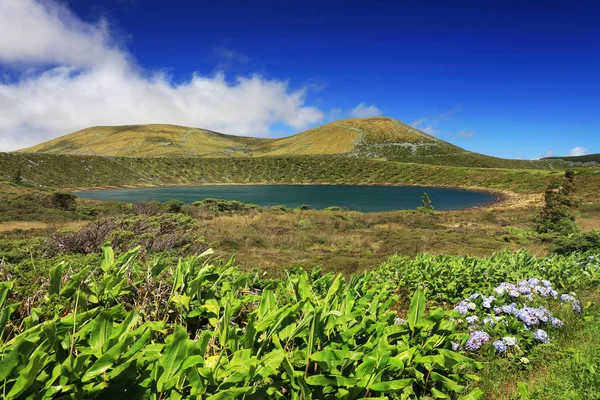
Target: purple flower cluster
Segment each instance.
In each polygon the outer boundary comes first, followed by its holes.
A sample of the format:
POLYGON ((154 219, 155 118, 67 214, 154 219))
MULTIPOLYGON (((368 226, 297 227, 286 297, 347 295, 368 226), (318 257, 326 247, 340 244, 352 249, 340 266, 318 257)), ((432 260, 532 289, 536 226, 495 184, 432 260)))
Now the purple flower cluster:
MULTIPOLYGON (((462 318, 468 325, 469 337, 464 346, 465 351, 477 351, 485 344, 491 341, 490 334, 484 331, 493 328, 498 324, 508 326, 512 317, 523 323, 523 330, 532 332, 535 340, 542 343, 551 343, 547 331, 539 328, 550 325, 559 328, 565 325, 561 320, 553 316, 550 310, 543 306, 534 307, 528 304, 538 298, 559 298, 562 302, 571 304, 573 310, 580 312, 581 306, 574 293, 566 294, 559 297, 558 293, 552 286, 550 281, 537 278, 531 278, 515 284, 504 282, 494 289, 496 297, 476 293, 458 303, 455 308, 463 316, 462 318)), ((506 353, 510 347, 517 346, 517 337, 506 336, 500 339, 491 342, 498 353, 506 353)), ((453 343, 453 349, 461 349, 460 343, 453 343)))
POLYGON ((492 343, 498 352, 503 353, 505 352, 507 348, 506 343, 502 340, 497 340, 492 343))
POLYGON ((480 330, 472 331, 471 334, 465 345, 465 349, 468 351, 475 351, 481 349, 482 345, 490 341, 490 335, 484 331, 480 330))
POLYGON ((539 341, 543 343, 550 343, 550 340, 548 336, 547 332, 541 329, 537 329, 534 333, 534 338, 539 341))
POLYGON ((476 309, 476 304, 472 302, 466 301, 468 300, 463 300, 454 308, 461 314, 465 314, 476 309))
POLYGON ((564 294, 560 296, 560 300, 565 303, 567 302, 571 303, 573 311, 575 311, 579 313, 582 311, 581 306, 579 302, 575 297, 575 293, 571 293, 569 294, 564 294))

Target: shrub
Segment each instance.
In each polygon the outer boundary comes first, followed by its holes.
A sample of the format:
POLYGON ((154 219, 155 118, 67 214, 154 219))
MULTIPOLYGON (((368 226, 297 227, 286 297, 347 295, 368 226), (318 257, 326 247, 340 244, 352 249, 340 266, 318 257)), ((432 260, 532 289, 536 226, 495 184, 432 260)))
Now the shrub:
POLYGON ((163 205, 167 212, 172 213, 177 213, 181 212, 184 202, 179 200, 175 200, 173 199, 167 201, 163 203, 163 205))
POLYGON ((132 210, 134 214, 139 215, 152 216, 160 214, 164 212, 162 205, 157 201, 140 201, 132 203, 132 210))
POLYGON ((15 170, 10 179, 10 182, 16 185, 17 185, 21 184, 23 179, 21 169, 16 169, 18 170, 15 170))
POLYGON ((423 193, 421 200, 422 203, 421 208, 429 210, 434 210, 434 208, 430 199, 427 193, 423 193))
POLYGON ((52 206, 66 211, 74 211, 76 208, 76 197, 74 194, 66 192, 55 192, 50 196, 52 206))
POLYGON ((192 205, 209 211, 216 212, 246 212, 252 210, 260 210, 259 206, 252 204, 248 204, 235 200, 227 200, 211 198, 208 198, 203 200, 192 203, 192 205))
POLYGON ((344 207, 338 206, 332 206, 324 208, 324 211, 335 212, 344 211, 348 211, 349 209, 344 207))
POLYGON ((595 230, 590 232, 573 234, 568 236, 557 238, 553 244, 549 248, 552 252, 560 254, 567 254, 575 252, 587 252, 591 251, 600 252, 600 230, 595 230))
POLYGON ((270 208, 271 211, 282 212, 290 212, 293 211, 284 205, 275 205, 270 208))
POLYGON ((566 235, 578 231, 573 213, 573 208, 578 204, 572 197, 574 190, 574 172, 567 169, 561 183, 554 182, 550 183, 546 189, 544 196, 544 205, 534 219, 538 233, 555 233, 561 235, 566 235))

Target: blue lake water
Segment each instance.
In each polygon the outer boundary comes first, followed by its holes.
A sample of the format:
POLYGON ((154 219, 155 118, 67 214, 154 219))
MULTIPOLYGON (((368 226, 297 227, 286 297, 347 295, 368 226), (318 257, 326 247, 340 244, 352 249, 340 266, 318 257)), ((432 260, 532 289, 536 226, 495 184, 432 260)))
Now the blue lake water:
POLYGON ((420 206, 422 193, 427 192, 436 210, 445 210, 462 209, 494 202, 496 195, 489 193, 449 188, 384 186, 330 185, 207 185, 205 186, 169 187, 114 189, 77 192, 76 194, 82 198, 98 200, 115 200, 129 202, 153 200, 164 201, 175 199, 190 203, 208 198, 215 198, 240 201, 266 207, 276 205, 292 207, 307 205, 312 208, 321 209, 331 206, 340 206, 363 212, 371 212, 410 209, 420 206))

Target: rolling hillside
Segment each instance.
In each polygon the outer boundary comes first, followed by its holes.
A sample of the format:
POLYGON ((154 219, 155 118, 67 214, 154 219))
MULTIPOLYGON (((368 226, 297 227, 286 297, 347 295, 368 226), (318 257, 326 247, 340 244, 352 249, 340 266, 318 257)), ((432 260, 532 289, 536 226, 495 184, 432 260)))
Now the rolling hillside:
POLYGON ((600 153, 596 153, 598 154, 591 154, 580 156, 562 156, 548 157, 542 159, 544 160, 560 160, 576 162, 595 162, 600 163, 600 153))
POLYGON ((34 152, 56 154, 99 155, 110 156, 137 157, 179 157, 183 156, 204 157, 247 156, 251 155, 251 146, 261 143, 261 139, 222 134, 206 130, 173 125, 156 125, 101 126, 87 128, 40 144, 23 150, 23 152, 34 152))
POLYGON ((349 119, 332 122, 289 137, 273 139, 262 139, 222 134, 207 130, 171 125, 140 125, 105 127, 90 127, 20 151, 53 154, 91 155, 130 157, 175 157, 220 158, 274 157, 327 155, 437 165, 530 169, 563 168, 567 166, 582 164, 561 160, 512 160, 497 158, 471 152, 418 130, 395 119, 384 117, 349 119))

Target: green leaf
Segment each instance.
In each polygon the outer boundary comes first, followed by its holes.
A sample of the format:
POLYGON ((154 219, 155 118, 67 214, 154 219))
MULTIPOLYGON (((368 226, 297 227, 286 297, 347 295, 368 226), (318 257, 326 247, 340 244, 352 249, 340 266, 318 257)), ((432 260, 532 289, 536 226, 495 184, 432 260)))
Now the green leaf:
POLYGON ((410 307, 408 313, 408 322, 410 329, 414 331, 414 328, 423 317, 425 308, 425 299, 424 292, 422 288, 418 288, 415 292, 412 298, 410 303, 410 307))
POLYGON ((220 391, 214 395, 207 398, 207 400, 229 400, 238 398, 246 394, 251 391, 254 387, 241 387, 239 388, 232 388, 220 391))
POLYGON ((335 350, 327 349, 322 351, 316 352, 310 356, 312 361, 321 362, 340 361, 349 360, 353 361, 357 361, 362 359, 365 353, 345 350, 335 350))
POLYGON ((126 341, 120 341, 103 354, 96 361, 85 373, 82 378, 82 382, 89 382, 95 377, 102 374, 113 366, 119 358, 126 344, 126 341))
POLYGON ((464 386, 461 385, 456 382, 445 376, 435 372, 431 372, 430 376, 431 380, 435 381, 440 382, 445 389, 460 393, 464 390, 464 386))
POLYGON ((468 394, 460 398, 460 400, 476 400, 482 397, 484 394, 482 390, 478 388, 476 388, 468 394))
POLYGON ((62 269, 66 262, 63 261, 57 265, 51 270, 49 287, 47 292, 51 295, 55 294, 59 296, 62 284, 62 269))
POLYGON ((8 394, 7 399, 19 398, 34 382, 40 371, 44 368, 45 362, 48 356, 46 349, 39 345, 30 357, 28 362, 24 369, 19 372, 19 375, 14 385, 8 394))
POLYGON ((520 397, 521 400, 528 400, 530 399, 528 383, 524 382, 518 382, 517 385, 518 390, 520 397))
POLYGON ((376 383, 369 385, 369 389, 379 392, 384 392, 396 391, 401 390, 408 386, 413 384, 414 380, 412 379, 401 379, 399 380, 395 380, 376 383))
POLYGON ((164 353, 160 361, 159 366, 162 372, 157 382, 157 390, 160 392, 164 391, 167 384, 175 384, 172 381, 174 376, 178 373, 183 362, 186 356, 187 343, 188 339, 188 335, 185 329, 181 326, 177 326, 172 336, 172 340, 165 348, 164 353))
POLYGON ((275 372, 280 366, 282 362, 286 355, 285 350, 275 350, 261 358, 259 361, 259 365, 254 374, 259 376, 263 379, 265 379, 275 372))
POLYGON ((316 386, 352 387, 360 382, 360 378, 348 378, 343 376, 337 375, 312 375, 307 378, 306 381, 309 385, 316 386))

